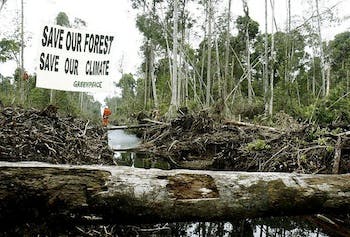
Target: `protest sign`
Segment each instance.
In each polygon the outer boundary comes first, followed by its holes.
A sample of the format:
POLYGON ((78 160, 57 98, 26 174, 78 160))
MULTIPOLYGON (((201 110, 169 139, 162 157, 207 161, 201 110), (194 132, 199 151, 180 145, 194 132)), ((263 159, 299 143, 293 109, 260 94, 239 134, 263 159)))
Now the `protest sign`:
POLYGON ((115 40, 115 36, 108 34, 104 34, 83 30, 85 31, 58 26, 44 25, 41 30, 39 53, 37 68, 37 80, 36 87, 69 91, 96 92, 107 92, 111 90, 113 73, 112 62, 113 58, 111 53, 113 44, 115 40))

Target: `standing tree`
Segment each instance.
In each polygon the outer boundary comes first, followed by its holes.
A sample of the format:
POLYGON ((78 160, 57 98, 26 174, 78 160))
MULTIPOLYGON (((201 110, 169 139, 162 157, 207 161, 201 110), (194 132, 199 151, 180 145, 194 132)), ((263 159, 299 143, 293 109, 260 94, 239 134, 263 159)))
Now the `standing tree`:
MULTIPOLYGON (((227 96, 227 89, 229 77, 229 64, 230 44, 230 30, 231 14, 231 10, 232 0, 228 0, 228 5, 227 14, 226 25, 225 44, 225 60, 224 73, 224 77, 222 90, 222 97, 224 102, 227 96)), ((227 107, 225 102, 225 111, 227 111, 227 107)))
POLYGON ((249 22, 250 24, 249 18, 250 20, 249 14, 249 10, 248 5, 246 0, 242 0, 243 4, 243 9, 245 14, 245 18, 248 20, 245 23, 245 32, 246 52, 246 70, 248 86, 247 91, 248 89, 248 101, 251 105, 253 94, 254 94, 252 84, 252 71, 251 67, 250 50, 250 41, 249 22))
POLYGON ((269 80, 268 73, 268 63, 269 59, 268 52, 268 34, 267 30, 268 20, 268 13, 267 8, 268 10, 268 5, 267 0, 265 0, 265 29, 264 44, 265 52, 264 50, 263 74, 263 78, 264 94, 264 98, 265 114, 266 116, 269 112, 268 88, 269 84, 268 78, 269 80))
POLYGON ((178 54, 178 0, 174 0, 173 2, 174 6, 173 13, 173 59, 172 80, 171 87, 172 88, 171 92, 171 101, 169 109, 169 113, 170 117, 174 116, 175 115, 175 111, 177 110, 179 106, 178 89, 178 60, 177 62, 178 54))
POLYGON ((1 11, 2 10, 4 6, 7 1, 8 0, 1 0, 0 3, 1 4, 0 7, 0 13, 1 11))
POLYGON ((275 19, 275 0, 271 0, 271 61, 270 65, 271 69, 270 80, 270 93, 269 98, 270 96, 269 107, 269 115, 272 116, 273 114, 273 110, 274 92, 274 68, 275 58, 274 45, 275 47, 274 33, 275 23, 274 25, 275 19))
POLYGON ((208 56, 207 61, 207 71, 206 98, 206 106, 208 107, 210 106, 211 92, 211 55, 212 49, 211 51, 212 39, 212 26, 213 14, 213 10, 212 1, 210 0, 207 1, 208 22, 208 26, 207 45, 208 47, 207 52, 208 56))
POLYGON ((319 49, 321 68, 321 73, 322 87, 321 86, 322 95, 325 97, 327 95, 326 90, 326 76, 325 61, 324 54, 322 37, 321 30, 321 17, 319 9, 319 0, 315 0, 317 16, 317 26, 319 41, 319 49))

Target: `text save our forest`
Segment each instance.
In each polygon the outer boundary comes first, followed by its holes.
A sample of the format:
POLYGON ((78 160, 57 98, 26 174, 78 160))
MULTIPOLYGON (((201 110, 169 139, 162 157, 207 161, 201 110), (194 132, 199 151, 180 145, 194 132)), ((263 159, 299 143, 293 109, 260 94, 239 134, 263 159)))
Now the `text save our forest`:
MULTIPOLYGON (((78 32, 67 30, 60 28, 45 26, 43 29, 41 44, 43 47, 52 48, 74 52, 78 52, 107 55, 111 53, 111 48, 114 36, 87 33, 83 34, 78 32)), ((86 61, 84 69, 85 75, 109 75, 109 60, 102 61, 88 60, 86 61)), ((39 66, 40 70, 57 72, 59 69, 60 56, 42 52, 40 55, 40 64, 39 66)), ((78 75, 79 60, 66 57, 64 60, 64 72, 67 74, 78 75)))

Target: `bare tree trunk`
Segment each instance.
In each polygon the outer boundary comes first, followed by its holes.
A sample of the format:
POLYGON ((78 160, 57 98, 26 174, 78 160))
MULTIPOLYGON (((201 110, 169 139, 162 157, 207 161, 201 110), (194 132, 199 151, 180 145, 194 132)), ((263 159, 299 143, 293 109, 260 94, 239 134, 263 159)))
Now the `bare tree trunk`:
MULTIPOLYGON (((291 68, 291 51, 292 45, 291 47, 292 42, 291 37, 291 4, 290 0, 288 0, 287 3, 287 31, 286 56, 287 61, 285 67, 285 82, 290 82, 291 68)), ((288 88, 287 90, 289 90, 288 88)))
POLYGON ((237 218, 251 218, 275 215, 303 215, 319 213, 346 213, 350 211, 350 187, 350 174, 338 175, 308 175, 284 173, 264 173, 209 171, 181 170, 137 169, 129 167, 52 165, 43 163, 31 162, 20 163, 0 162, 0 220, 15 223, 31 221, 46 220, 51 217, 62 218, 68 221, 77 222, 93 218, 101 223, 130 223, 223 220, 231 220, 237 218))
POLYGON ((151 40, 150 47, 150 75, 152 86, 152 92, 154 101, 154 105, 157 110, 159 106, 157 95, 155 79, 154 64, 155 59, 154 46, 152 41, 151 40))
POLYGON ((80 92, 79 95, 80 106, 80 110, 83 111, 83 105, 84 97, 84 93, 82 92, 80 92))
POLYGON ((54 90, 52 89, 50 89, 50 104, 53 104, 54 102, 54 90))
POLYGON ((267 28, 268 22, 268 14, 267 10, 268 6, 267 0, 265 0, 265 32, 264 43, 265 51, 264 58, 263 77, 264 95, 265 114, 266 116, 269 112, 269 101, 268 88, 269 84, 268 71, 268 63, 269 59, 268 52, 268 32, 267 28))
POLYGON ((330 83, 331 79, 330 81, 331 73, 331 68, 329 64, 330 63, 326 63, 325 67, 327 68, 325 69, 327 74, 326 75, 326 92, 325 96, 328 96, 330 91, 330 83))
MULTIPOLYGON (((246 27, 246 50, 246 58, 247 68, 246 66, 247 79, 248 87, 247 85, 248 95, 248 103, 251 104, 252 102, 253 93, 252 82, 251 71, 250 52, 250 46, 249 27, 249 23, 248 21, 245 27, 246 27)), ((249 18, 249 10, 247 2, 247 0, 242 0, 243 5, 243 9, 246 17, 249 18)))
POLYGON ((1 2, 0 9, 0 13, 1 11, 2 10, 4 6, 7 1, 8 0, 2 0, 1 2))
POLYGON ((269 111, 269 115, 272 116, 273 114, 273 109, 274 91, 274 67, 275 59, 274 44, 275 46, 274 37, 274 31, 275 23, 274 25, 275 19, 275 0, 271 0, 271 19, 271 61, 272 61, 271 65, 270 84, 270 92, 269 111))
MULTIPOLYGON (((225 66, 224 73, 223 90, 222 94, 224 99, 226 99, 227 95, 227 91, 229 76, 229 62, 230 44, 230 30, 231 14, 231 10, 232 0, 228 0, 228 10, 227 15, 226 30, 225 49, 225 66)), ((227 110, 226 106, 226 102, 225 105, 225 111, 227 110)))
POLYGON ((217 36, 215 39, 216 61, 216 64, 217 68, 216 72, 218 80, 218 96, 219 98, 223 98, 222 95, 222 90, 223 90, 222 86, 222 82, 220 66, 221 66, 220 63, 220 58, 218 45, 217 36))
POLYGON ((183 92, 182 88, 183 84, 183 63, 182 58, 183 60, 182 42, 182 38, 181 41, 179 43, 179 50, 178 65, 179 71, 178 69, 177 84, 177 91, 178 105, 180 106, 182 104, 183 98, 182 99, 183 92))
POLYGON ((180 71, 178 74, 178 97, 179 101, 178 102, 180 106, 184 101, 186 101, 186 80, 185 76, 186 67, 185 63, 186 53, 185 45, 186 25, 186 19, 185 12, 186 0, 182 1, 181 2, 181 17, 180 15, 181 28, 180 26, 181 32, 180 50, 179 65, 180 71))
POLYGON ((316 69, 315 65, 316 67, 315 61, 315 57, 313 57, 313 70, 312 85, 312 92, 315 97, 316 94, 316 69))
POLYGON ((177 95, 178 94, 177 90, 178 78, 177 80, 178 70, 177 60, 178 54, 178 0, 174 0, 174 10, 173 17, 174 15, 173 30, 173 64, 172 83, 172 87, 171 85, 172 90, 172 94, 171 101, 169 109, 169 112, 170 116, 174 116, 175 112, 178 108, 179 107, 177 95))
POLYGON ((347 69, 347 73, 345 74, 347 74, 346 78, 347 84, 347 92, 349 92, 349 72, 347 69))
POLYGON ((322 96, 325 97, 326 95, 326 78, 325 65, 325 61, 323 47, 322 43, 321 24, 321 16, 319 10, 319 0, 315 0, 316 4, 317 19, 317 23, 319 42, 320 61, 321 74, 322 82, 322 86, 321 90, 322 92, 322 96))
POLYGON ((21 69, 19 82, 20 90, 20 102, 23 103, 25 102, 25 81, 23 80, 24 72, 25 74, 24 63, 24 0, 21 0, 21 30, 20 34, 21 40, 21 69))
POLYGON ((249 35, 248 27, 247 25, 246 34, 246 52, 247 68, 247 72, 248 90, 248 101, 251 105, 252 101, 253 94, 252 91, 252 85, 251 68, 250 55, 250 51, 249 46, 250 48, 249 35))
MULTIPOLYGON (((149 68, 149 64, 148 55, 147 57, 146 55, 145 62, 145 71, 144 78, 145 76, 144 81, 144 109, 147 109, 148 93, 148 78, 149 72, 148 74, 149 68)), ((147 49, 146 49, 148 52, 148 48, 149 46, 147 41, 147 47, 146 45, 147 49)), ((145 54, 147 55, 147 53, 145 54)))
POLYGON ((212 34, 212 13, 213 15, 212 8, 212 1, 210 0, 208 0, 208 40, 207 38, 208 46, 208 53, 207 72, 207 76, 206 95, 206 106, 208 107, 210 106, 211 92, 211 52, 212 34))

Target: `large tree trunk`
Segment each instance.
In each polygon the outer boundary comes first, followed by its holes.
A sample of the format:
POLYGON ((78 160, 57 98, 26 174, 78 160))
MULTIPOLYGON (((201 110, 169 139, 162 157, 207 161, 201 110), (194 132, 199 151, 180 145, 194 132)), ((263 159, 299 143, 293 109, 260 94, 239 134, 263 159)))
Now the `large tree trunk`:
MULTIPOLYGON (((228 90, 227 92, 227 90, 229 83, 228 84, 229 76, 229 64, 230 44, 230 30, 231 14, 231 10, 232 0, 228 0, 227 20, 226 25, 225 47, 225 60, 224 77, 222 97, 225 102, 227 95, 228 90)), ((225 104, 225 115, 228 109, 226 103, 225 104)))
POLYGON ((96 166, 75 166, 53 165, 35 162, 19 163, 0 162, 0 221, 11 221, 17 223, 23 221, 47 220, 51 217, 61 218, 71 221, 98 220, 102 222, 125 223, 191 221, 204 220, 208 221, 227 220, 235 218, 249 218, 276 215, 295 215, 321 213, 350 212, 350 174, 342 175, 304 175, 284 173, 257 173, 183 170, 173 170, 167 171, 155 169, 137 169, 128 167, 96 166))
POLYGON ((325 97, 326 95, 326 79, 325 64, 325 60, 323 47, 322 43, 323 41, 321 31, 321 16, 319 10, 319 0, 315 0, 316 4, 317 20, 317 25, 319 45, 320 60, 320 64, 322 83, 322 88, 321 86, 322 96, 325 97))
POLYGON ((155 69, 155 56, 154 47, 155 47, 151 39, 150 44, 150 75, 152 87, 152 93, 154 101, 154 106, 157 110, 159 106, 158 100, 156 86, 155 69))
MULTIPOLYGON (((252 74, 251 70, 252 70, 251 66, 250 57, 250 46, 249 27, 249 21, 247 21, 245 32, 246 34, 246 59, 247 67, 246 65, 247 77, 248 86, 247 84, 248 93, 247 91, 248 97, 248 103, 251 104, 252 102, 253 95, 252 78, 252 74)), ((243 8, 245 15, 246 18, 249 19, 249 10, 247 0, 243 0, 242 2, 243 4, 243 8)))
POLYGON ((208 4, 207 8, 208 14, 208 37, 207 41, 208 45, 207 72, 206 97, 206 107, 208 107, 210 106, 211 98, 211 54, 212 48, 211 50, 212 42, 212 25, 213 15, 212 2, 213 1, 209 0, 207 4, 208 4))
POLYGON ((171 90, 171 100, 168 113, 170 117, 174 116, 179 106, 179 101, 177 88, 178 86, 178 67, 177 63, 178 53, 178 6, 178 0, 175 0, 173 4, 174 4, 174 8, 173 12, 174 16, 173 25, 173 61, 171 90))
POLYGON ((267 0, 265 0, 265 27, 264 46, 265 49, 264 54, 263 74, 263 78, 264 96, 264 101, 265 111, 265 115, 268 115, 269 113, 269 97, 268 93, 269 89, 268 88, 269 84, 268 71, 269 68, 268 63, 269 60, 268 51, 268 10, 267 12, 268 5, 267 0))
POLYGON ((269 100, 270 98, 269 105, 269 115, 272 116, 273 114, 273 110, 274 92, 274 65, 276 60, 275 57, 274 47, 275 43, 274 38, 274 31, 275 13, 275 1, 273 0, 271 2, 270 0, 271 8, 271 50, 271 63, 270 86, 270 91, 269 100))

